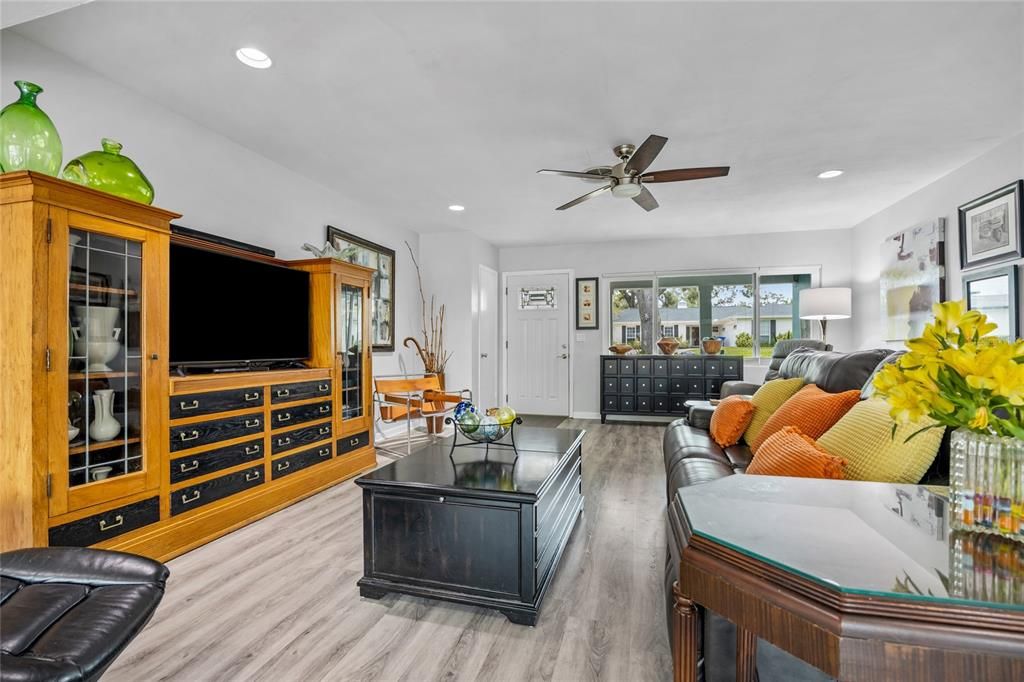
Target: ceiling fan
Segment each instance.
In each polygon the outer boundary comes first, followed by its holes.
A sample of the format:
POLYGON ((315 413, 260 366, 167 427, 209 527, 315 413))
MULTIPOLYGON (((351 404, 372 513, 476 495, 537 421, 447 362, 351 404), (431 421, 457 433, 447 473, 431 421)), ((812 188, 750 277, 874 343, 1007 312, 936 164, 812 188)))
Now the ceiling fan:
POLYGON ((612 150, 619 159, 617 165, 592 168, 581 172, 573 171, 542 169, 537 173, 560 175, 594 181, 609 183, 562 205, 555 210, 565 210, 610 190, 613 196, 631 199, 647 211, 655 210, 659 205, 644 183, 675 182, 725 176, 729 173, 730 167, 710 167, 651 171, 647 170, 667 142, 667 137, 651 134, 639 147, 629 144, 618 145, 612 150))

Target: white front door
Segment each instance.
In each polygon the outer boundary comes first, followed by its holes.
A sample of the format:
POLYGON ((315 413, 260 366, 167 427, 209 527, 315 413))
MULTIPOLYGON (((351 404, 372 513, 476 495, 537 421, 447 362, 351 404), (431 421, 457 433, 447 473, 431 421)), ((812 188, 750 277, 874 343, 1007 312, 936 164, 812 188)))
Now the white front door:
POLYGON ((528 275, 510 275, 507 279, 506 301, 507 359, 507 382, 508 404, 520 413, 527 414, 569 416, 569 366, 570 290, 568 273, 528 275))
POLYGON ((496 271, 484 265, 479 265, 478 335, 479 354, 478 363, 478 378, 474 398, 477 404, 485 406, 499 406, 504 403, 498 398, 498 275, 496 271))

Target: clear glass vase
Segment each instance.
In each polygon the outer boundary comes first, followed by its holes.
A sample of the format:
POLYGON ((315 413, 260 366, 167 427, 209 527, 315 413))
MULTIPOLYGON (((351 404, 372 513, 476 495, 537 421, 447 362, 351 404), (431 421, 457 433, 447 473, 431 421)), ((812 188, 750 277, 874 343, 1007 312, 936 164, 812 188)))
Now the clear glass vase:
POLYGON ((953 432, 951 440, 950 494, 951 526, 955 529, 995 533, 1024 540, 1024 440, 977 433, 964 429, 958 429, 953 432))
POLYGON ((0 172, 27 170, 55 176, 60 172, 62 157, 62 142, 50 117, 37 106, 36 97, 44 90, 34 83, 19 80, 14 82, 20 92, 19 99, 0 110, 0 172))
POLYGON ((122 145, 114 140, 104 138, 101 143, 102 150, 91 151, 70 161, 64 169, 62 175, 63 179, 83 185, 117 196, 146 204, 152 204, 155 194, 152 185, 136 164, 129 158, 121 154, 122 145))

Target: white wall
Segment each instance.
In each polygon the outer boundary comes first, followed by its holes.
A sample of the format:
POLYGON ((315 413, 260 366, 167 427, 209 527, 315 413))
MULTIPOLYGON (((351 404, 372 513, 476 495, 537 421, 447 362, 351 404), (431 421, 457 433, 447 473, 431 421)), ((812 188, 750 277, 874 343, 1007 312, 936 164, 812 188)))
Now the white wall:
MULTIPOLYGON (((500 249, 500 265, 503 273, 520 270, 573 269, 575 277, 599 276, 624 273, 715 270, 783 266, 821 266, 821 286, 849 286, 852 277, 850 247, 852 234, 850 230, 824 230, 710 238, 647 240, 536 247, 508 247, 500 249)), ((573 413, 581 416, 599 413, 599 357, 609 346, 609 320, 606 283, 602 281, 600 329, 591 331, 575 331, 573 349, 573 413)), ((839 350, 851 349, 855 335, 852 327, 856 320, 843 320, 829 323, 829 341, 839 350)), ((748 369, 747 378, 757 382, 764 372, 748 369)))
POLYGON ((882 241, 888 236, 900 230, 940 217, 946 218, 946 299, 962 299, 959 249, 958 206, 1018 179, 1024 178, 1024 133, 1004 142, 987 153, 853 227, 852 245, 854 282, 853 319, 857 321, 853 347, 860 348, 884 346, 901 347, 901 342, 887 343, 883 340, 879 283, 882 241))
MULTIPOLYGON (((407 227, 383 224, 372 207, 360 204, 357 198, 347 197, 277 164, 76 64, 64 57, 8 31, 0 33, 0 99, 4 104, 16 98, 12 80, 32 80, 45 88, 37 101, 53 120, 63 141, 65 162, 89 150, 98 149, 101 137, 111 137, 124 144, 124 153, 136 161, 155 187, 157 205, 183 214, 180 224, 274 249, 283 258, 313 257, 300 249, 304 241, 323 246, 327 223, 397 250, 396 335, 397 343, 418 329, 419 307, 413 268, 404 240, 418 250, 419 236, 407 227)), ((419 371, 420 359, 399 346, 395 353, 374 354, 375 374, 398 372, 398 354, 404 354, 407 367, 419 371)), ((197 73, 195 96, 201 97, 207 85, 197 73)), ((188 112, 188 102, 181 102, 181 111, 188 112)))

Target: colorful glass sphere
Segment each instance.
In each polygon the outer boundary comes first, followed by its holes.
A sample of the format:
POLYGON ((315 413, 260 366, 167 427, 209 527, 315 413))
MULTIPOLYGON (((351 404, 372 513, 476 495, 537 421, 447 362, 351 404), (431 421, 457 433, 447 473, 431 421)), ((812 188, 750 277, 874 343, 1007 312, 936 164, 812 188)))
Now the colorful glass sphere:
POLYGON ((474 411, 466 410, 457 418, 459 426, 464 433, 468 434, 476 432, 481 424, 481 419, 474 411))
POLYGON ((496 417, 500 425, 510 425, 516 418, 516 414, 515 410, 508 406, 503 406, 497 410, 496 417))
POLYGON ((454 418, 457 420, 467 411, 473 412, 473 406, 471 402, 467 401, 460 401, 456 406, 454 410, 454 418))
POLYGON ((497 438, 499 431, 499 424, 496 418, 488 415, 480 419, 479 426, 480 432, 486 439, 491 440, 497 438))

